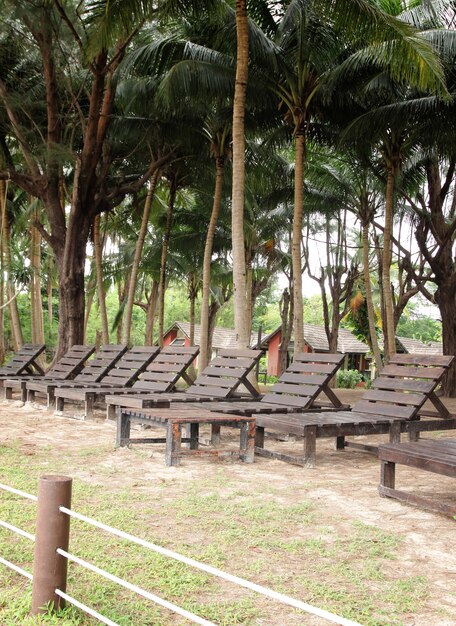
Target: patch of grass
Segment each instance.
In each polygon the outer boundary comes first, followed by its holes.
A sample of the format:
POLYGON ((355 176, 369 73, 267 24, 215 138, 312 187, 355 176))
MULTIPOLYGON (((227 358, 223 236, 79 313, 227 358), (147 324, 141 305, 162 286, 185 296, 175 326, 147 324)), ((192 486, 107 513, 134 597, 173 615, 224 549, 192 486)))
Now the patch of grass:
MULTIPOLYGON (((308 487, 301 485, 292 502, 289 485, 265 490, 265 483, 251 484, 241 481, 224 467, 213 466, 203 478, 169 479, 144 483, 139 480, 127 488, 117 484, 107 489, 80 479, 74 481, 73 507, 84 514, 163 546, 347 617, 368 626, 404 626, 412 623, 407 617, 425 606, 431 585, 425 578, 409 576, 401 567, 402 538, 401 534, 386 532, 373 525, 350 521, 340 515, 328 514, 326 509, 306 497, 308 487)), ((70 551, 103 568, 220 625, 229 626, 265 623, 306 624, 304 615, 246 592, 199 571, 72 520, 70 551)), ((0 481, 31 493, 37 493, 37 477, 45 473, 74 474, 77 467, 84 477, 94 467, 92 479, 103 483, 103 477, 116 471, 110 446, 76 447, 61 454, 52 446, 37 446, 31 454, 24 455, 22 442, 18 439, 0 447, 0 481)), ((109 617, 121 626, 183 626, 186 621, 75 565, 69 564, 68 593, 109 617)), ((33 626, 40 624, 66 626, 93 626, 96 622, 70 606, 58 615, 49 613, 39 617, 30 617, 31 586, 28 582, 0 566, 0 625, 5 626, 33 626)), ((34 533, 35 505, 0 491, 0 518, 34 533)), ((0 554, 30 571, 34 545, 0 528, 0 554)))

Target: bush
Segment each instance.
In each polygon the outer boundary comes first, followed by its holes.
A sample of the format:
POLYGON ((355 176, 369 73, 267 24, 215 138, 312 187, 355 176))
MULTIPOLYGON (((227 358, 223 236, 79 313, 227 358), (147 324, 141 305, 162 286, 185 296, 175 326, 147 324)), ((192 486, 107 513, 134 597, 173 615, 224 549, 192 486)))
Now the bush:
POLYGON ((358 383, 362 382, 364 379, 362 374, 357 370, 340 370, 337 374, 336 379, 336 383, 338 388, 352 389, 356 387, 358 383))

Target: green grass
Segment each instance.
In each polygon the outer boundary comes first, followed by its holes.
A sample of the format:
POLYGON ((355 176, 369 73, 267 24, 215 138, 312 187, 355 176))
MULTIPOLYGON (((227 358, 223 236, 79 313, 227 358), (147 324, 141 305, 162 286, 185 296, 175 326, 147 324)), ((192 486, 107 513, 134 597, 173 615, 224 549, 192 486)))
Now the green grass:
MULTIPOLYGON (((50 446, 38 447, 32 455, 24 456, 20 440, 0 447, 0 481, 35 494, 38 477, 44 473, 72 473, 75 468, 87 470, 97 467, 93 484, 80 479, 74 481, 73 509, 106 523, 184 554, 360 622, 365 626, 404 626, 414 621, 409 617, 425 606, 430 590, 430 582, 424 576, 408 576, 400 561, 403 540, 401 535, 324 512, 306 493, 312 486, 301 488, 294 501, 289 496, 289 484, 264 493, 264 485, 243 484, 214 464, 202 480, 172 478, 165 483, 155 482, 153 493, 140 481, 132 487, 101 488, 103 461, 114 454, 109 446, 73 448, 60 455, 50 446)), ((229 626, 274 623, 304 624, 306 618, 297 612, 235 587, 199 571, 97 530, 81 522, 72 520, 70 551, 105 569, 218 624, 229 626)), ((122 626, 177 626, 188 622, 71 563, 69 569, 68 592, 122 626)), ((63 626, 86 626, 98 623, 70 606, 58 615, 50 613, 30 618, 31 584, 0 565, 0 624, 4 626, 48 624, 63 626)), ((34 533, 35 504, 0 491, 0 518, 34 533)), ((34 546, 0 528, 0 554, 30 571, 34 546)))

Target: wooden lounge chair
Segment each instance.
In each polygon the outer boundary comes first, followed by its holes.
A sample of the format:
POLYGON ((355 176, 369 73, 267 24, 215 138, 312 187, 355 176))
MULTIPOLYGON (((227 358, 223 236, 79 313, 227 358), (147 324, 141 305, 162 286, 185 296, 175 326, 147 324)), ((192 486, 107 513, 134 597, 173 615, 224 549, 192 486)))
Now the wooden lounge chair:
POLYGON ((452 516, 456 516, 456 503, 448 504, 436 498, 431 499, 412 493, 395 489, 395 465, 399 464, 451 477, 456 479, 456 439, 423 440, 398 444, 388 444, 379 446, 378 453, 381 464, 381 475, 379 489, 380 495, 394 498, 406 503, 415 505, 419 507, 452 516))
POLYGON ((119 407, 144 408, 169 406, 169 402, 196 402, 211 401, 233 397, 240 385, 244 385, 254 398, 260 394, 248 380, 247 376, 257 363, 262 354, 262 350, 238 349, 222 349, 197 378, 193 384, 184 392, 143 394, 132 394, 117 396, 106 396, 105 401, 107 405, 107 415, 109 419, 116 412, 112 407, 119 407))
POLYGON ((5 399, 12 399, 13 390, 20 390, 21 394, 21 400, 25 402, 27 385, 31 384, 36 381, 39 384, 45 384, 50 380, 57 380, 61 381, 74 378, 82 369, 86 360, 93 354, 96 346, 80 345, 74 345, 48 370, 44 376, 6 379, 3 384, 5 399))
POLYGON ((45 349, 45 345, 43 344, 38 345, 32 344, 24 344, 14 355, 6 365, 0 368, 0 387, 3 386, 3 381, 13 376, 44 374, 42 369, 37 362, 37 358, 42 354, 45 349))
POLYGON ((255 452, 261 455, 308 467, 314 467, 316 459, 316 438, 335 437, 337 450, 349 445, 376 453, 376 447, 352 442, 346 442, 344 437, 352 435, 390 434, 390 441, 395 442, 399 441, 401 432, 407 432, 416 437, 418 432, 456 428, 456 420, 451 416, 435 394, 435 389, 453 360, 452 356, 422 355, 394 355, 379 377, 374 382, 373 388, 365 393, 360 401, 354 405, 352 411, 344 411, 313 413, 298 413, 267 415, 256 415, 257 436, 255 452), (302 455, 293 456, 265 448, 264 429, 284 434, 304 436, 304 450, 302 455), (420 411, 427 400, 431 401, 437 410, 440 419, 420 419, 420 411))
POLYGON ((266 395, 253 402, 212 402, 208 408, 220 413, 248 415, 306 411, 337 410, 349 409, 342 404, 337 396, 328 385, 346 358, 341 354, 315 353, 300 353, 266 395), (330 402, 315 404, 322 394, 326 395, 330 402))
POLYGON ((54 402, 54 389, 61 384, 71 385, 92 383, 102 378, 114 365, 126 350, 127 346, 119 345, 107 345, 101 347, 91 360, 83 367, 85 361, 94 351, 94 347, 90 347, 90 351, 84 359, 80 358, 75 370, 70 373, 68 369, 72 363, 76 364, 78 351, 81 347, 75 346, 53 367, 48 371, 44 377, 25 380, 20 385, 18 381, 13 380, 5 382, 5 397, 10 400, 14 389, 20 389, 22 400, 31 402, 35 400, 36 394, 46 396, 48 409, 54 402), (76 357, 72 358, 74 353, 76 357))
MULTIPOLYGON (((130 388, 113 388, 108 391, 107 395, 111 398, 114 396, 141 396, 158 393, 172 392, 181 379, 190 385, 194 382, 186 372, 199 354, 199 346, 190 347, 169 345, 164 347, 141 375, 130 388)), ((115 418, 115 404, 107 404, 108 418, 115 418)))
POLYGON ((107 393, 112 392, 117 386, 123 390, 134 383, 140 375, 157 355, 160 352, 158 346, 136 346, 129 350, 118 360, 113 368, 109 372, 100 382, 91 384, 87 387, 70 387, 60 386, 55 389, 54 393, 56 410, 60 413, 64 411, 65 401, 79 402, 83 402, 85 406, 84 417, 93 417, 94 405, 96 401, 102 401, 107 393))

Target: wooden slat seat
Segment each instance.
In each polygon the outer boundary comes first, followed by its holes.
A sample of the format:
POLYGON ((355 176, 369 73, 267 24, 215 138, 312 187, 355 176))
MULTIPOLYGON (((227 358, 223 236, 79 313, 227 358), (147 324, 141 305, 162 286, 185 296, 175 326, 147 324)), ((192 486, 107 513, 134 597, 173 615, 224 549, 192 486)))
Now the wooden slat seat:
POLYGON ((17 378, 4 380, 4 395, 5 399, 12 399, 13 390, 20 390, 21 394, 21 399, 25 402, 27 385, 37 382, 41 385, 46 385, 51 380, 63 381, 72 379, 76 377, 82 369, 86 360, 93 354, 96 346, 80 345, 73 345, 43 376, 37 377, 30 377, 25 379, 17 378))
POLYGON ((331 380, 343 363, 344 355, 338 354, 302 353, 296 356, 295 360, 287 369, 273 386, 270 391, 257 401, 227 402, 216 401, 211 403, 210 408, 215 411, 230 414, 255 415, 261 413, 269 414, 274 413, 295 412, 303 410, 309 410, 322 411, 322 406, 319 402, 321 395, 326 395, 329 401, 324 408, 338 410, 350 408, 342 405, 339 399, 329 386, 331 380))
MULTIPOLYGON (((83 361, 71 377, 62 378, 61 371, 54 377, 54 368, 51 368, 44 377, 24 380, 21 385, 14 381, 8 381, 5 384, 5 396, 10 399, 14 389, 20 389, 23 401, 34 402, 36 395, 43 395, 47 397, 47 404, 48 408, 53 405, 55 388, 61 385, 74 386, 87 384, 87 381, 96 382, 108 372, 127 349, 125 345, 107 345, 101 347, 91 360, 84 364, 88 357, 83 361)), ((94 353, 94 347, 90 347, 89 357, 94 353)), ((63 358, 68 362, 68 352, 63 358)), ((73 346, 72 350, 77 351, 78 347, 73 346)), ((70 356, 70 360, 74 357, 70 356)))
POLYGON ((456 439, 439 439, 437 440, 422 440, 415 442, 381 445, 378 449, 378 455, 381 465, 381 472, 379 490, 380 495, 394 498, 406 503, 415 505, 419 507, 452 516, 456 516, 456 502, 449 504, 435 498, 431 499, 423 497, 415 493, 405 492, 395 488, 395 476, 396 464, 404 465, 421 470, 456 478, 456 439))
POLYGON ((83 402, 85 406, 85 410, 84 414, 87 418, 92 416, 95 402, 103 400, 106 394, 117 388, 123 389, 133 384, 141 374, 159 353, 159 348, 156 346, 136 346, 124 353, 121 357, 103 378, 100 382, 91 384, 83 387, 67 387, 61 386, 55 389, 54 393, 56 409, 59 413, 64 411, 65 402, 69 400, 75 402, 83 402))
POLYGON ((24 344, 13 356, 7 364, 0 368, 0 386, 2 386, 3 381, 13 376, 17 376, 32 375, 33 373, 43 375, 44 373, 37 361, 38 357, 45 351, 45 344, 24 344))
POLYGON ((244 385, 252 397, 258 397, 259 393, 246 378, 257 363, 263 352, 259 350, 224 349, 219 351, 217 355, 209 364, 185 392, 136 394, 134 392, 119 396, 115 395, 107 395, 105 399, 107 406, 107 418, 114 418, 116 407, 120 406, 132 408, 148 408, 158 406, 167 406, 171 402, 209 402, 222 399, 232 398, 239 387, 244 385))
POLYGON ((374 384, 353 407, 351 412, 294 413, 278 415, 257 415, 257 440, 256 453, 263 455, 310 467, 315 466, 316 454, 316 439, 322 437, 335 437, 337 449, 342 449, 346 446, 358 447, 368 451, 377 450, 373 447, 345 440, 346 436, 354 435, 389 434, 392 442, 399 442, 401 433, 407 432, 411 438, 417 438, 420 432, 456 428, 456 420, 447 410, 435 394, 435 390, 441 379, 453 360, 452 356, 426 355, 394 355, 374 384), (304 436, 304 454, 292 456, 264 449, 265 429, 272 430, 277 433, 304 436), (420 419, 422 407, 429 399, 437 409, 440 419, 434 420, 420 419))

